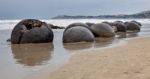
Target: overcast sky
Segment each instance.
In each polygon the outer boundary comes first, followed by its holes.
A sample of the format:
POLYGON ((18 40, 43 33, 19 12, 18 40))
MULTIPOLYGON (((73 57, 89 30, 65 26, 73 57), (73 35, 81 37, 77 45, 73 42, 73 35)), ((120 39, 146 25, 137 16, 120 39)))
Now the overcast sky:
POLYGON ((59 15, 97 15, 114 14, 129 14, 136 13, 141 11, 150 10, 150 0, 0 0, 0 18, 9 19, 14 19, 21 18, 19 19, 27 18, 31 18, 46 19, 59 15))

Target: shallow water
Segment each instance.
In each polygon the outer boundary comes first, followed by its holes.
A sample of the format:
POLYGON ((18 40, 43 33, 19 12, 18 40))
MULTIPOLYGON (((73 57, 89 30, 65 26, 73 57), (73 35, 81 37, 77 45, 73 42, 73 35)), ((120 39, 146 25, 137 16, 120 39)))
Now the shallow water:
MULTIPOLYGON (((115 45, 116 44, 125 39, 137 37, 149 36, 150 34, 150 21, 148 20, 140 20, 143 24, 141 31, 141 32, 136 33, 118 34, 113 38, 97 38, 95 42, 90 43, 80 42, 82 43, 63 44, 62 41, 62 35, 64 30, 53 30, 54 32, 54 42, 52 43, 32 44, 26 44, 16 45, 18 44, 13 45, 5 41, 9 38, 13 27, 18 21, 14 20, 16 21, 8 21, 10 22, 4 21, 0 21, 0 65, 0 79, 22 79, 26 78, 31 75, 32 75, 37 72, 48 67, 51 71, 52 71, 62 65, 69 60, 72 51, 84 50, 89 49, 97 48, 101 48, 115 45)), ((64 25, 68 25, 69 23, 76 22, 100 22, 105 20, 94 20, 88 19, 90 20, 58 20, 60 21, 53 20, 47 20, 47 22, 53 23, 57 25, 60 22, 60 24, 64 25)), ((111 21, 115 21, 113 20, 108 20, 111 21)))
POLYGON ((54 43, 50 43, 32 44, 22 44, 18 45, 18 44, 11 45, 11 44, 6 42, 6 40, 10 37, 11 31, 12 30, 1 30, 0 33, 0 38, 1 36, 0 43, 0 75, 0 79, 22 79, 46 67, 51 67, 52 70, 57 67, 57 66, 62 64, 68 60, 70 56, 64 48, 63 48, 61 40, 63 30, 56 30, 54 31, 55 36, 54 43))

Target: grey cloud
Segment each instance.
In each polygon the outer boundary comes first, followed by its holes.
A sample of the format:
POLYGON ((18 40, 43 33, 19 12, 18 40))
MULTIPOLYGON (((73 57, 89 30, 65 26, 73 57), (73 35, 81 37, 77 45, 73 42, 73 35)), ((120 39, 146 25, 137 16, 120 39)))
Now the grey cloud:
POLYGON ((116 14, 128 14, 135 13, 141 11, 148 10, 150 6, 149 4, 150 2, 149 0, 0 0, 0 18, 12 19, 19 18, 41 18, 46 19, 59 15, 64 15, 62 14, 71 15, 91 15, 116 14))

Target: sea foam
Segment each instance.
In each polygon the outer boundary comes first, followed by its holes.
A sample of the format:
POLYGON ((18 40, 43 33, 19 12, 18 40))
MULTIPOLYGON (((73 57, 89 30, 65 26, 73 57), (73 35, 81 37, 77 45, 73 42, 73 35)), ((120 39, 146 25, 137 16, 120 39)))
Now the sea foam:
MULTIPOLYGON (((142 23, 150 23, 150 19, 51 19, 49 20, 42 20, 42 21, 52 24, 59 26, 65 27, 72 23, 79 22, 85 23, 88 22, 95 23, 99 23, 105 21, 111 22, 116 21, 121 21, 125 22, 126 21, 130 21, 135 20, 142 23)), ((16 24, 20 21, 22 20, 0 20, 0 30, 2 30, 13 29, 16 24)))

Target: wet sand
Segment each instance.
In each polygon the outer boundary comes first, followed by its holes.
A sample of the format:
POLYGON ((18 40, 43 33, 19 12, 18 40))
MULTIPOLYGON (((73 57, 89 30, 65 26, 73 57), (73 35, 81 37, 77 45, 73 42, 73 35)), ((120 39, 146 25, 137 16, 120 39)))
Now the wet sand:
POLYGON ((72 52, 73 55, 69 62, 55 71, 53 72, 49 72, 49 70, 44 70, 29 78, 27 79, 150 79, 150 46, 149 48, 150 42, 150 37, 146 37, 144 38, 137 38, 129 40, 127 43, 120 46, 115 47, 111 48, 102 49, 96 48, 97 49, 88 50, 76 51, 72 52))

